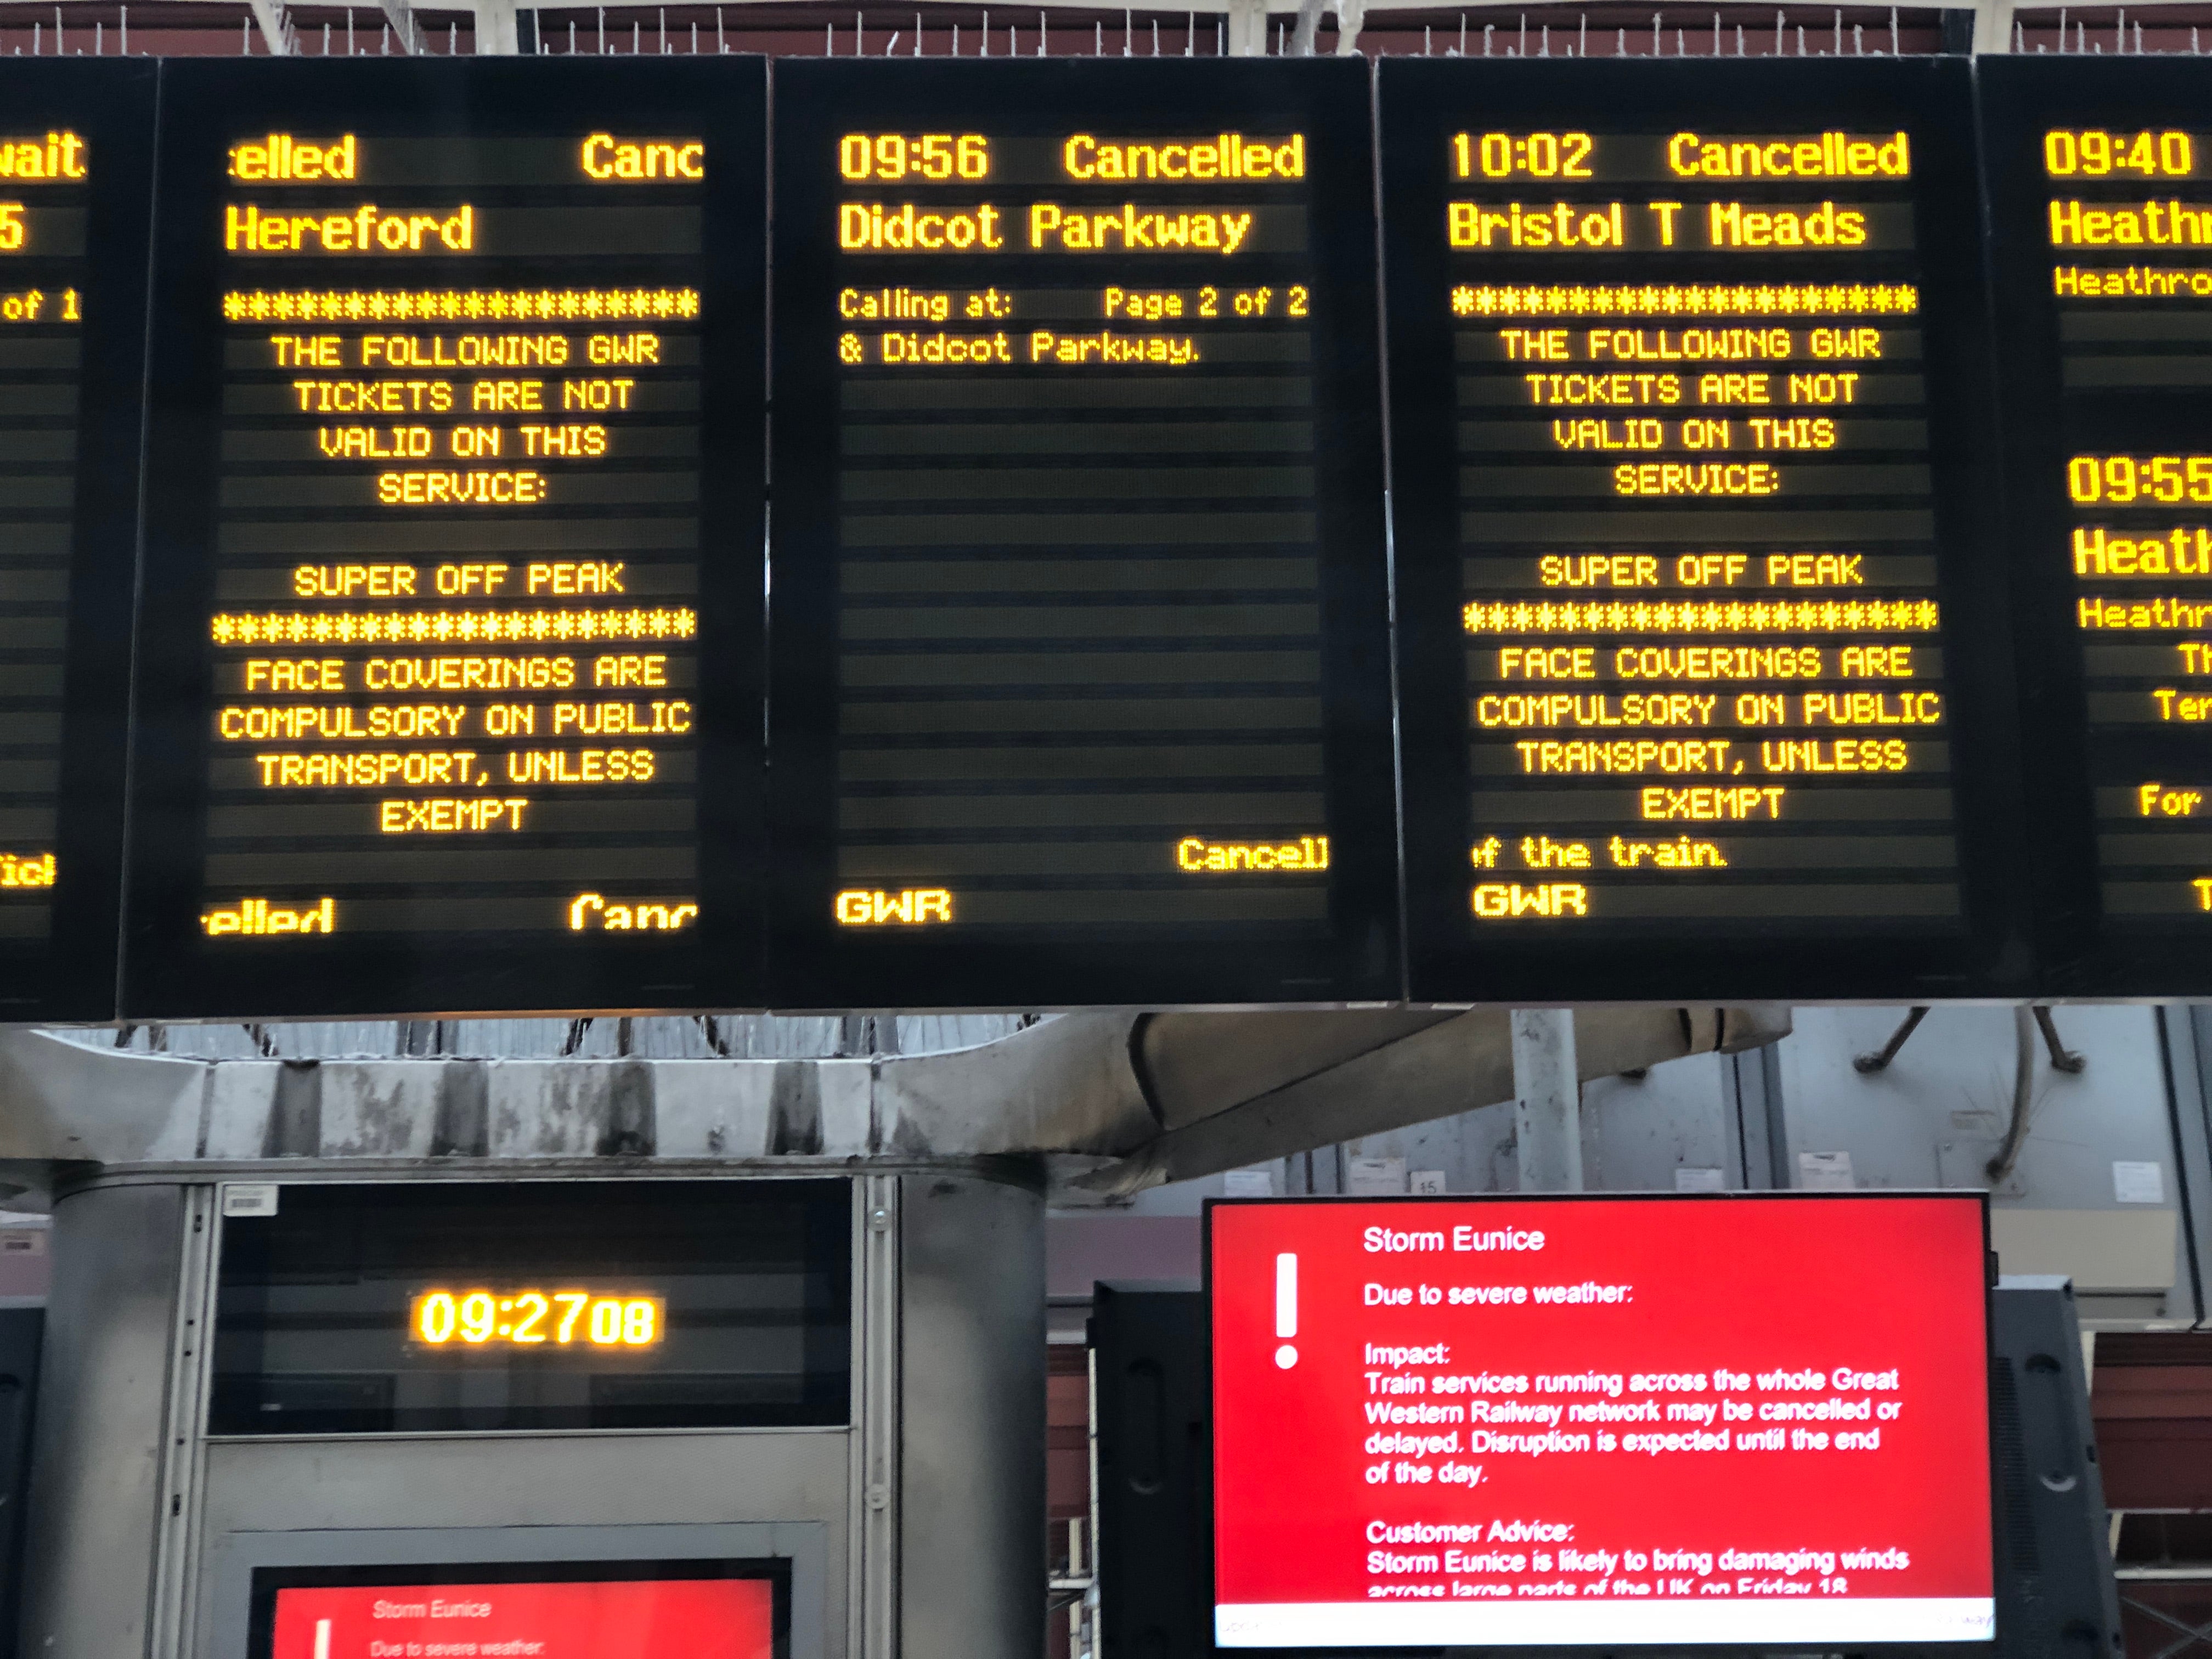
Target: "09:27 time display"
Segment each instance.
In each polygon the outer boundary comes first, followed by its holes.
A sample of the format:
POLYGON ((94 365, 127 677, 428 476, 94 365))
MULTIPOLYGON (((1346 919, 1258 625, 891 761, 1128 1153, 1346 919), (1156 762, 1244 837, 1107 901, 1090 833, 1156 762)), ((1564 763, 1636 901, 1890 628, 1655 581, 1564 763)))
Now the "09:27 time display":
POLYGON ((544 1345, 641 1348, 654 1346, 662 1339, 665 1302, 657 1297, 608 1295, 581 1289, 523 1289, 502 1294, 488 1289, 453 1290, 437 1287, 417 1295, 410 1304, 410 1332, 416 1340, 430 1346, 504 1345, 530 1346, 544 1345))

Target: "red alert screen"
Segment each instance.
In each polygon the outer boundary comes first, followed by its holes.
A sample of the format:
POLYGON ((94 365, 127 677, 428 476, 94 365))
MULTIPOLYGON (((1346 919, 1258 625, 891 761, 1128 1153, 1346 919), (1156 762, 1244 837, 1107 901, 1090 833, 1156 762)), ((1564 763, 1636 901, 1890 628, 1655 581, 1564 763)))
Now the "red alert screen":
POLYGON ((533 1659, 771 1659, 774 1653, 774 1584, 764 1579, 709 1578, 601 1582, 503 1583, 288 1588, 276 1590, 272 1659, 492 1659, 495 1656, 527 1656, 533 1659))
POLYGON ((1978 1194, 1217 1202, 1208 1217, 1214 1437, 1216 1637, 1225 1648, 1989 1642, 1994 1635, 1984 1215, 1978 1194))

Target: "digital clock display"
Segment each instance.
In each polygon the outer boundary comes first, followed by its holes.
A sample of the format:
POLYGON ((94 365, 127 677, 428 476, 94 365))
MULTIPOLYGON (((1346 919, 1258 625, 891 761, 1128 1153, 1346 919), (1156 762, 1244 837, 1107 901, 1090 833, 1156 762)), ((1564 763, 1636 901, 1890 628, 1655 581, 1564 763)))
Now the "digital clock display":
POLYGON ((1501 179, 1523 173, 1529 177, 1586 179, 1592 176, 1589 160, 1596 141, 1586 131, 1518 133, 1454 134, 1452 149, 1455 177, 1465 179, 1476 176, 1501 179))
POLYGON ((2044 134, 2044 160, 2046 172, 2052 177, 2089 177, 2188 178, 2195 174, 2193 134, 2179 130, 2125 131, 2053 128, 2044 134))
POLYGON ((209 1432, 246 1435, 839 1425, 848 1419, 853 1183, 842 1179, 285 1183, 275 1215, 226 1220, 222 1237, 209 1432))
POLYGON ((503 1294, 489 1289, 457 1290, 441 1288, 422 1292, 411 1304, 409 1327, 412 1338, 431 1346, 504 1345, 515 1346, 590 1345, 604 1347, 650 1348, 662 1340, 665 1302, 656 1296, 609 1294, 580 1288, 523 1289, 503 1294))
POLYGON ((838 150, 840 175, 848 181, 921 181, 981 180, 990 175, 989 142, 985 135, 972 132, 909 135, 854 133, 840 137, 838 150))

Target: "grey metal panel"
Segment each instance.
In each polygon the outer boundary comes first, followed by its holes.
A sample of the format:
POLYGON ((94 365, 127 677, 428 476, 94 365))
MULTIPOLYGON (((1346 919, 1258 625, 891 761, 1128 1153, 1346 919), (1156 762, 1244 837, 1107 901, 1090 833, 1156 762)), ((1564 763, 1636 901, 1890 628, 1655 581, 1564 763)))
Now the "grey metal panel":
MULTIPOLYGON (((1799 1152, 1848 1151, 1862 1187, 1915 1187, 1984 1184, 1980 1170, 2003 1141, 2013 1088, 2013 1015, 2010 1008, 1947 1006, 1936 1008, 1884 1071, 1862 1074, 1852 1066, 1855 1055, 1881 1048, 1905 1012, 1902 1007, 1800 1010, 1794 1033, 1777 1047, 1785 1087, 1790 1170, 1799 1152)), ((2014 1181, 1994 1194, 2000 1204, 2016 1196, 2048 1208, 2114 1207, 2112 1160, 2156 1161, 2171 1176, 2172 1146, 2154 1010, 2145 1007, 2068 1006, 2053 1012, 2066 1045, 2087 1057, 2087 1069, 2072 1075, 2051 1070, 2037 1042, 2030 1133, 2014 1181)))
MULTIPOLYGON (((1585 1186, 1591 1191, 1676 1190, 1678 1169, 1717 1170, 1729 1189, 1742 1186, 1734 1068, 1755 1062, 1757 1057, 1702 1052, 1651 1065, 1639 1078, 1614 1073, 1589 1077, 1582 1087, 1581 1132, 1585 1186)), ((1514 1105, 1509 1100, 1411 1126, 1364 1133, 1340 1144, 1346 1158, 1401 1158, 1406 1170, 1441 1173, 1446 1192, 1457 1194, 1518 1190, 1518 1152, 1514 1105)), ((1176 1208, 1194 1214, 1200 1190, 1219 1195, 1219 1182, 1186 1184, 1193 1197, 1176 1208)), ((1304 1191, 1303 1162, 1293 1154, 1294 1177, 1282 1190, 1304 1191)), ((1139 1195, 1140 1212, 1170 1213, 1168 1207, 1144 1204, 1159 1188, 1139 1195)), ((1316 1158, 1320 1176, 1333 1176, 1334 1159, 1316 1158)))
POLYGON ((42 1405, 35 1433, 21 1649, 28 1654, 127 1659, 144 1652, 160 1498, 160 1468, 183 1237, 184 1195, 180 1188, 94 1188, 63 1198, 55 1211, 54 1272, 40 1389, 42 1405))
POLYGON ((399 1436, 210 1442, 204 1478, 206 1532, 312 1531, 396 1526, 480 1528, 531 1523, 605 1526, 842 1519, 845 1503, 847 1433, 836 1430, 586 1433, 569 1435, 399 1436))
POLYGON ((1044 1444, 1046 1352, 1042 1200, 1039 1190, 961 1174, 905 1176, 901 1206, 903 1468, 901 1522, 901 1659, 1038 1659, 1042 1649, 1046 1554, 1044 1444))
MULTIPOLYGON (((1359 1135, 1314 1156, 1315 1191, 1341 1191, 1352 1159, 1402 1159, 1406 1171, 1441 1172, 1448 1193, 1471 1194, 1515 1189, 1517 1150, 1513 1104, 1509 1102, 1480 1107, 1426 1123, 1359 1135)), ((1293 1154, 1292 1163, 1298 1164, 1299 1190, 1304 1190, 1304 1161, 1293 1154)), ((1151 1271, 1118 1265, 1105 1270, 1111 1272, 1151 1271)), ((1188 1212, 1196 1216, 1200 1206, 1192 1203, 1188 1212)))
POLYGON ((1620 1075, 1589 1080, 1583 1091, 1582 1133, 1586 1186, 1592 1191, 1675 1190, 1680 1170, 1718 1170, 1726 1188, 1740 1187, 1736 1129, 1729 1078, 1738 1057, 1711 1054, 1692 1055, 1649 1068, 1640 1079, 1620 1075))
POLYGON ((794 1659, 831 1659, 845 1651, 845 1554, 848 1433, 841 1431, 406 1437, 210 1443, 207 1448, 197 1659, 239 1659, 250 1569, 257 1565, 480 1559, 547 1560, 647 1558, 661 1553, 784 1553, 803 1542, 811 1565, 794 1587, 794 1659))
MULTIPOLYGON (((2008 1273, 2064 1273, 2073 1279, 2085 1322, 2100 1328, 2165 1328, 2193 1324, 2198 1316, 2189 1239, 2180 1224, 2181 1156, 2156 1010, 2149 1007, 2068 1005, 2053 1012, 2065 1046, 2087 1058, 2078 1074, 2055 1070, 2035 1042, 2028 1133, 2014 1168, 1991 1193, 1993 1240, 2008 1273), (2156 1166, 2154 1183, 2123 1180, 2144 1172, 2124 1166, 2156 1166)), ((1848 1153, 1852 1181, 1860 1188, 1990 1187, 1985 1168, 2005 1139, 2014 1085, 2013 1009, 1948 1005, 1936 1006, 1885 1070, 1858 1073, 1853 1057, 1881 1048, 1905 1010, 1878 1007, 1799 1010, 1794 1033, 1775 1047, 1786 1136, 1778 1148, 1783 1184, 1799 1185, 1801 1153, 1848 1153)))

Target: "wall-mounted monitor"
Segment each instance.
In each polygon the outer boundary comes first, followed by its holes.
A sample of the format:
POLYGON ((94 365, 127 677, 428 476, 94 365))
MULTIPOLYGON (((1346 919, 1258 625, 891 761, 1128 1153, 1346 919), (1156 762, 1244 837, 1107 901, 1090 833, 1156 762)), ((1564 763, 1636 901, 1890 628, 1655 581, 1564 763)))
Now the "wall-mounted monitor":
POLYGON ((2106 62, 2069 57, 2064 62, 1994 57, 1979 61, 1983 143, 2002 376, 2008 542, 2019 605, 2016 634, 2043 957, 2050 989, 2069 995, 2191 995, 2212 987, 2203 946, 2212 933, 2212 125, 2203 117, 2212 75, 2191 58, 2106 62))
POLYGON ((155 64, 74 59, 0 64, 0 1020, 103 1019, 113 1017, 135 573, 149 224, 152 207, 155 64))
POLYGON ((1988 1255, 1982 1194, 1221 1201, 1209 1206, 1215 1641, 1223 1648, 1351 1650, 1584 1647, 1947 1648, 1990 1642, 1994 1627, 1988 1255))
POLYGON ((253 1572, 250 1659, 421 1659, 422 1655, 472 1659, 785 1659, 788 1652, 789 1573, 787 1562, 674 1559, 577 1563, 439 1564, 412 1566, 260 1568, 253 1572))
POLYGON ((165 67, 149 465, 147 573, 141 610, 126 1012, 135 1016, 342 1015, 726 1006, 758 1001, 765 69, 757 58, 611 60, 186 62, 165 67))
POLYGON ((1388 59, 1379 68, 1410 990, 1422 1000, 1711 995, 1939 997, 2024 977, 2029 968, 2014 842, 2019 828, 1976 188, 1971 67, 1965 59, 1639 63, 1388 59))
POLYGON ((1364 63, 1009 58, 977 64, 788 60, 777 65, 772 678, 773 947, 779 998, 804 1006, 1323 1001, 1399 995, 1369 90, 1364 63))

